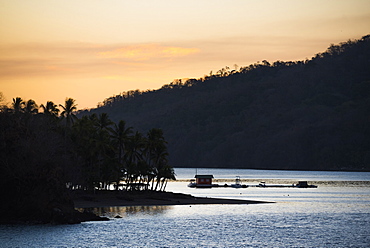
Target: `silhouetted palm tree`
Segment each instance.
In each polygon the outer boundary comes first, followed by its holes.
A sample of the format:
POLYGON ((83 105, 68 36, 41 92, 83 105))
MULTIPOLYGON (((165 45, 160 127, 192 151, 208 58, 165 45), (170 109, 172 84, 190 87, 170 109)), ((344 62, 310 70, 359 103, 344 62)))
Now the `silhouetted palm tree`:
POLYGON ((111 135, 113 143, 114 146, 118 154, 117 155, 117 165, 116 172, 117 178, 116 185, 116 189, 118 189, 118 185, 121 179, 121 178, 126 166, 124 163, 124 159, 125 149, 127 143, 132 133, 132 127, 127 127, 126 129, 126 125, 125 121, 121 120, 118 124, 114 124, 114 128, 111 131, 111 135))
POLYGON ((61 106, 63 110, 61 114, 61 117, 66 119, 66 126, 69 127, 73 124, 74 119, 76 119, 77 118, 75 114, 74 113, 77 109, 77 104, 76 104, 74 99, 70 98, 66 98, 64 106, 60 104, 60 108, 61 106))
POLYGON ((19 113, 24 111, 24 109, 25 103, 21 97, 15 97, 17 98, 13 98, 12 108, 13 108, 14 113, 19 113))
POLYGON ((59 117, 58 116, 60 110, 58 109, 56 104, 55 104, 51 101, 47 101, 46 105, 41 104, 41 106, 39 106, 43 109, 43 113, 49 116, 55 117, 59 117))
MULTIPOLYGON (((161 179, 165 177, 166 173, 165 174, 165 169, 168 165, 168 154, 166 146, 165 146, 162 145, 157 147, 152 155, 152 159, 154 162, 154 169, 156 180, 155 190, 157 190, 158 187, 160 183, 161 179)), ((153 181, 152 188, 153 188, 154 183, 153 181)))
POLYGON ((111 130, 111 134, 112 138, 116 143, 116 147, 118 150, 118 162, 120 163, 122 162, 123 154, 124 156, 125 145, 133 131, 132 132, 132 127, 127 127, 126 129, 126 125, 125 121, 121 120, 118 124, 119 125, 115 124, 113 129, 111 130))
POLYGON ((76 146, 75 152, 78 154, 86 171, 86 181, 89 188, 98 187, 107 189, 112 182, 117 182, 117 186, 122 178, 122 173, 117 172, 117 166, 115 143, 109 131, 110 129, 110 125, 114 123, 109 119, 107 114, 101 114, 97 117, 96 113, 88 116, 84 116, 73 124, 72 129, 72 139, 76 146))
POLYGON ((38 106, 34 100, 30 99, 31 100, 28 100, 25 104, 24 112, 30 114, 34 114, 38 113, 38 106))
POLYGON ((107 130, 101 130, 97 129, 99 130, 95 130, 96 135, 94 135, 94 139, 92 140, 97 157, 97 162, 99 175, 98 179, 101 184, 103 188, 108 186, 111 182, 117 178, 113 178, 114 162, 113 157, 114 159, 114 152, 113 147, 111 143, 110 136, 107 130))
POLYGON ((153 174, 152 169, 144 160, 140 160, 137 164, 137 170, 139 179, 139 183, 145 183, 149 184, 150 181, 149 181, 153 174))
POLYGON ((114 124, 109 118, 108 114, 106 113, 101 113, 96 119, 95 125, 96 125, 99 130, 110 130, 109 127, 110 126, 113 124, 114 124))
POLYGON ((132 136, 131 136, 126 145, 126 152, 124 156, 124 158, 127 162, 126 181, 127 184, 131 183, 136 180, 139 173, 138 174, 137 166, 138 162, 142 160, 143 158, 143 151, 142 153, 145 144, 144 142, 144 138, 140 132, 136 131, 136 133, 132 136))
POLYGON ((161 185, 160 190, 160 191, 164 191, 167 185, 168 180, 176 180, 174 169, 170 165, 166 164, 162 167, 162 168, 160 173, 162 177, 161 185))
POLYGON ((84 171, 82 180, 85 182, 83 182, 88 188, 92 189, 99 176, 98 165, 98 150, 96 142, 97 136, 96 130, 92 121, 89 116, 83 116, 74 123, 72 130, 72 140, 75 145, 74 151, 79 158, 82 169, 84 171))
POLYGON ((157 189, 159 184, 160 179, 160 175, 159 171, 163 163, 167 161, 168 154, 166 145, 167 143, 164 138, 162 130, 157 128, 153 128, 148 131, 147 136, 145 150, 146 161, 151 168, 151 173, 148 177, 149 182, 153 181, 151 188, 153 190, 155 185, 155 189, 157 189), (156 186, 154 180, 157 177, 156 186))
POLYGON ((147 159, 148 164, 151 165, 153 164, 150 162, 154 162, 155 163, 156 162, 151 160, 153 160, 153 154, 155 153, 155 149, 162 146, 166 147, 166 142, 163 135, 163 131, 161 129, 157 128, 153 128, 149 130, 147 134, 147 138, 146 142, 145 151, 147 159))

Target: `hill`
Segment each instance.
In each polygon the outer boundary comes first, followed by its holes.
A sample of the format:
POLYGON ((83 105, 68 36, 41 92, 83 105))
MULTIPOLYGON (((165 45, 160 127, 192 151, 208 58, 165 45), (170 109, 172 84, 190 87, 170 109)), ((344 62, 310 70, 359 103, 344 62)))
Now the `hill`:
POLYGON ((170 164, 175 167, 205 167, 316 170, 370 170, 370 35, 357 40, 344 42, 337 45, 332 45, 324 52, 304 61, 273 62, 263 61, 233 70, 227 67, 200 79, 177 80, 157 90, 144 92, 130 91, 108 98, 97 108, 79 113, 82 114, 107 112, 113 121, 124 119, 128 125, 137 127, 142 132, 154 127, 163 129, 167 142, 170 155, 170 164))

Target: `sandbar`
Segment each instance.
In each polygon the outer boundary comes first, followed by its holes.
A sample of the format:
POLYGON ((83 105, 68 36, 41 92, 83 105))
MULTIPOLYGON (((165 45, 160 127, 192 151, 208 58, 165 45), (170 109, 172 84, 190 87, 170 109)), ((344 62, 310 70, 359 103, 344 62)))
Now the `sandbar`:
POLYGON ((139 206, 172 205, 185 205, 208 204, 250 204, 273 203, 273 202, 238 199, 211 198, 205 197, 197 197, 187 194, 167 192, 149 191, 121 192, 123 191, 98 191, 94 192, 73 192, 72 197, 75 208, 93 208, 119 206, 139 206))

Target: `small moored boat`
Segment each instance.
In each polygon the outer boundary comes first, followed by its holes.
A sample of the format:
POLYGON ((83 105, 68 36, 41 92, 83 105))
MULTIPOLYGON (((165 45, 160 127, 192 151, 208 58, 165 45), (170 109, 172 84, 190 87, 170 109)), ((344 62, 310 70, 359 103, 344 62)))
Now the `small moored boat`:
POLYGON ((300 188, 316 188, 319 186, 314 185, 310 185, 306 182, 308 181, 299 181, 298 184, 295 185, 295 187, 300 188))
POLYGON ((196 187, 197 183, 196 185, 195 179, 191 179, 188 185, 188 187, 192 187, 190 188, 196 187))
POLYGON ((239 176, 237 176, 235 182, 236 183, 229 185, 233 188, 246 188, 248 187, 247 185, 243 185, 242 186, 241 181, 239 176))

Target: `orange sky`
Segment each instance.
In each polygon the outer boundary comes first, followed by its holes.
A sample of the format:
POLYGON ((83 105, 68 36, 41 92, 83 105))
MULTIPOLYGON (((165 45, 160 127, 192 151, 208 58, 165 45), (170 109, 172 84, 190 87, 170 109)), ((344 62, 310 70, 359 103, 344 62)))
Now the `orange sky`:
POLYGON ((326 49, 330 44, 359 38, 370 33, 370 1, 366 0, 258 0, 233 0, 229 1, 213 0, 140 0, 136 1, 114 0, 79 0, 73 1, 51 0, 0 0, 0 89, 9 103, 15 97, 19 96, 26 100, 33 99, 40 105, 50 99, 59 105, 67 96, 76 99, 79 109, 94 107, 106 98, 124 91, 139 89, 156 89, 178 78, 198 78, 227 66, 231 67, 235 64, 245 66, 258 61, 267 60, 272 62, 278 60, 302 60, 326 49))

